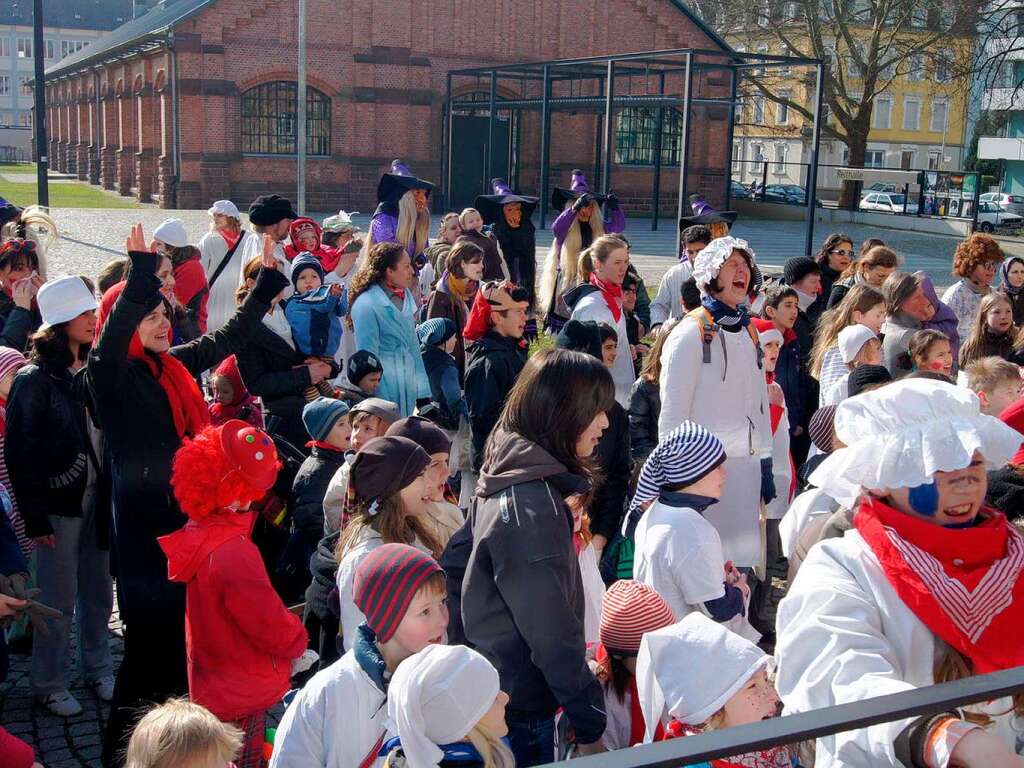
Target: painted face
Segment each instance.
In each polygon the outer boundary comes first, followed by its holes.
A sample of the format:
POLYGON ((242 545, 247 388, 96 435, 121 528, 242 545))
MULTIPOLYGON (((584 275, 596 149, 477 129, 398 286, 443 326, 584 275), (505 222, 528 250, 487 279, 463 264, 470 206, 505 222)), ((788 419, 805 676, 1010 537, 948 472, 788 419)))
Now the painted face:
POLYGON ((314 251, 319 245, 319 240, 314 231, 303 231, 298 238, 299 242, 303 249, 307 251, 314 251))
POLYGON ((504 218, 508 226, 514 229, 520 227, 522 222, 522 204, 517 202, 503 205, 503 212, 504 218))
POLYGON ((395 266, 386 268, 385 279, 387 286, 395 290, 409 288, 415 279, 415 272, 410 258, 408 254, 403 252, 395 266))
POLYGON ((157 307, 146 315, 139 324, 137 330, 144 348, 155 353, 165 353, 171 346, 171 325, 165 304, 161 302, 157 307))
POLYGON ((577 213, 577 220, 585 223, 590 221, 597 208, 597 203, 593 201, 590 205, 583 208, 577 213))
POLYGON ((347 451, 351 446, 351 436, 353 431, 350 416, 347 414, 337 420, 326 437, 325 442, 342 451, 347 451))
POLYGON ((462 267, 463 273, 467 279, 478 282, 482 279, 484 267, 483 260, 481 259, 477 261, 467 261, 463 262, 462 267))
POLYGON ((89 310, 82 313, 68 322, 66 331, 70 341, 80 344, 90 344, 94 341, 96 325, 96 314, 95 310, 89 310))
POLYGON ((605 366, 609 368, 613 366, 617 356, 618 350, 617 340, 613 339, 608 339, 602 343, 602 359, 605 366))
POLYGON ((733 250, 732 254, 722 265, 716 279, 722 290, 714 297, 731 307, 738 307, 746 298, 751 278, 751 271, 743 254, 737 250, 733 250))
POLYGON ((501 311, 492 311, 491 318, 494 330, 501 336, 513 338, 522 338, 525 329, 526 319, 526 308, 517 308, 501 311))
POLYGON ((430 454, 431 461, 425 472, 427 480, 427 491, 424 498, 433 501, 442 501, 444 497, 444 492, 449 474, 449 453, 445 452, 430 454))
POLYGON ((591 456, 596 448, 603 432, 608 427, 609 423, 606 413, 603 411, 597 413, 593 420, 576 441, 576 453, 579 458, 585 458, 591 456))
POLYGON ((771 318, 777 326, 784 330, 788 330, 793 328, 798 317, 799 313, 799 306, 798 299, 794 297, 787 297, 780 301, 778 307, 774 309, 773 314, 771 318))
POLYGON ((990 286, 994 277, 996 270, 996 262, 984 262, 976 267, 970 274, 970 279, 977 284, 984 286, 990 286))
POLYGON ((777 717, 780 713, 781 704, 778 694, 768 678, 767 671, 762 668, 751 677, 743 688, 728 701, 724 708, 725 719, 724 727, 735 727, 777 717))
POLYGON ((987 485, 987 475, 983 458, 980 452, 975 452, 970 465, 963 469, 947 472, 937 472, 933 477, 937 499, 934 503, 934 514, 918 511, 910 501, 911 489, 902 488, 891 491, 889 497, 895 507, 904 512, 940 525, 961 525, 970 523, 977 515, 984 501, 987 485))
POLYGON ((985 320, 990 330, 997 334, 1003 334, 1009 331, 1012 326, 1012 308, 1006 301, 998 301, 987 311, 985 320))
POLYGON ((1024 264, 1020 261, 1014 261, 1007 271, 1007 275, 1010 286, 1017 288, 1024 286, 1024 264))
POLYGON ((837 244, 829 251, 828 258, 830 268, 841 273, 851 264, 854 253, 852 243, 844 241, 837 244))
POLYGON ((428 194, 425 189, 413 189, 412 193, 416 206, 417 212, 422 212, 427 210, 428 194))
POLYGON ((379 388, 382 376, 382 373, 378 372, 373 372, 364 376, 357 385, 359 389, 368 394, 375 394, 379 388))
POLYGON ((321 287, 322 281, 316 270, 311 267, 304 268, 295 280, 296 293, 303 293, 316 290, 321 287))
POLYGON ((690 243, 684 244, 684 252, 689 262, 693 263, 702 250, 707 247, 707 243, 699 242, 690 243))
POLYGON ((872 330, 876 335, 880 333, 882 325, 885 319, 885 303, 879 303, 864 313, 854 309, 852 316, 855 323, 863 324, 872 330))
POLYGON ((174 289, 176 282, 174 277, 172 264, 168 257, 162 258, 158 269, 156 275, 161 282, 161 287, 160 291, 163 296, 169 300, 173 299, 174 295, 174 289))
POLYGON ((935 309, 925 294, 922 287, 918 287, 902 304, 899 308, 906 314, 922 322, 927 322, 935 313, 935 309))
POLYGON ((595 260, 594 265, 595 275, 604 282, 621 285, 629 267, 629 254, 627 248, 623 247, 611 251, 605 261, 595 260))
POLYGON ((1013 404, 1021 397, 1022 385, 1020 378, 1002 380, 989 391, 980 392, 979 396, 982 400, 983 412, 989 415, 997 416, 1008 407, 1013 404))
POLYGON ((416 593, 407 610, 392 639, 410 654, 419 652, 429 645, 442 643, 446 632, 449 618, 446 592, 426 585, 416 593))
POLYGON ((217 402, 225 405, 229 405, 234 401, 235 395, 234 388, 229 378, 225 376, 215 376, 213 382, 217 402))
POLYGON ((384 423, 379 417, 372 415, 366 415, 361 418, 358 423, 354 423, 351 433, 351 443, 352 449, 357 451, 371 439, 383 434, 385 430, 384 423))
POLYGON ((442 239, 449 244, 453 244, 462 233, 461 226, 458 217, 453 215, 446 223, 443 230, 442 239))
POLYGON ((420 510, 423 499, 427 497, 429 492, 429 480, 426 469, 414 480, 399 491, 399 496, 408 514, 414 514, 420 510))
POLYGON ((865 282, 872 287, 877 289, 881 288, 885 280, 893 271, 893 267, 879 266, 872 266, 866 268, 862 273, 865 282))
POLYGON ((926 370, 934 371, 942 374, 948 376, 952 375, 953 358, 950 344, 948 340, 939 340, 932 343, 929 347, 922 367, 926 370))
POLYGON ((509 696, 500 690, 491 707, 479 721, 478 724, 484 728, 489 734, 496 738, 502 738, 508 734, 508 727, 506 721, 506 708, 509 701, 509 696))
POLYGON ((474 210, 468 210, 463 215, 461 220, 464 231, 481 231, 483 227, 484 223, 482 218, 478 212, 474 210))
POLYGON ((778 342, 773 341, 762 345, 764 356, 765 369, 769 372, 774 372, 780 352, 780 346, 778 342))

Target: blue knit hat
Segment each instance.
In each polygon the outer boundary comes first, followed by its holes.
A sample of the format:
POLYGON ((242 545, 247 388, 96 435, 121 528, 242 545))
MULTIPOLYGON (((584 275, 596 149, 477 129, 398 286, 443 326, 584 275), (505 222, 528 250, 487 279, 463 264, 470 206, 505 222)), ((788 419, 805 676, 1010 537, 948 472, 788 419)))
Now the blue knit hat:
POLYGON ((346 415, 349 411, 349 407, 346 402, 337 399, 322 397, 318 398, 306 404, 302 413, 302 420, 307 431, 312 439, 316 441, 323 441, 339 419, 346 415))
POLYGON ((437 317, 425 321, 416 327, 416 334, 422 346, 438 346, 446 342, 454 336, 456 332, 456 327, 453 321, 448 318, 437 317))
POLYGON ((296 287, 297 280, 303 270, 310 268, 314 269, 319 276, 322 284, 325 278, 325 273, 322 265, 318 259, 310 254, 306 253, 302 253, 292 261, 291 276, 293 287, 296 287))

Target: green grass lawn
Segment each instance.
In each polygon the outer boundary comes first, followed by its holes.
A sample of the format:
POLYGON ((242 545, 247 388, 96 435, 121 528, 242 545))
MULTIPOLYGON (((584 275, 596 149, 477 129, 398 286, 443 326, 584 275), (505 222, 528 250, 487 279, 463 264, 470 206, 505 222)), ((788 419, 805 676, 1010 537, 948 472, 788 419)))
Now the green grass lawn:
MULTIPOLYGON (((51 208, 94 208, 127 209, 140 207, 135 201, 105 191, 84 182, 54 182, 49 185, 49 203, 51 208)), ((36 164, 0 164, 0 196, 21 207, 38 203, 36 183, 12 182, 4 178, 4 174, 31 174, 36 172, 36 164)))

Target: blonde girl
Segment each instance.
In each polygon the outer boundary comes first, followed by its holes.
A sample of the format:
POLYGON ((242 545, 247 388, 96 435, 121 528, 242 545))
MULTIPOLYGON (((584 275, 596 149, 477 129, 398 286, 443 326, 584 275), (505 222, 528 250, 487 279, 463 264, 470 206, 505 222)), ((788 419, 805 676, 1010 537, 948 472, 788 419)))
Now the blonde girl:
POLYGON ((838 338, 840 331, 853 324, 864 324, 878 336, 885 318, 885 299, 879 291, 866 284, 854 285, 840 304, 826 311, 820 318, 811 355, 811 375, 818 379, 821 393, 826 393, 837 380, 848 375, 849 371, 843 362, 838 346, 838 338))
POLYGON ((179 768, 184 765, 193 768, 223 768, 234 760, 242 742, 242 732, 235 727, 222 722, 202 706, 183 699, 169 699, 163 704, 152 709, 142 717, 132 733, 126 753, 126 768, 179 768))

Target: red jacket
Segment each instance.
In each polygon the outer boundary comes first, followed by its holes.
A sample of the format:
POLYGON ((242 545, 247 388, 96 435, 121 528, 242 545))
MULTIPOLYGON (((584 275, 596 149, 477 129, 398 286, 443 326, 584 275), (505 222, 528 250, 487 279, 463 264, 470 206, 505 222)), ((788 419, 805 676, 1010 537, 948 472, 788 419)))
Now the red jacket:
POLYGON ((0 726, 0 768, 31 768, 35 761, 35 754, 33 749, 30 745, 14 736, 0 726))
POLYGON ((254 514, 219 512, 200 522, 189 521, 183 529, 158 539, 168 559, 169 580, 187 584, 186 633, 190 697, 225 722, 263 711, 277 702, 289 688, 291 661, 302 655, 307 646, 307 634, 299 618, 287 609, 273 589, 258 550, 249 538, 254 514))
POLYGON ((198 258, 188 260, 174 268, 175 285, 174 290, 175 296, 184 307, 195 314, 198 327, 201 333, 207 333, 207 325, 209 292, 206 274, 198 258))

